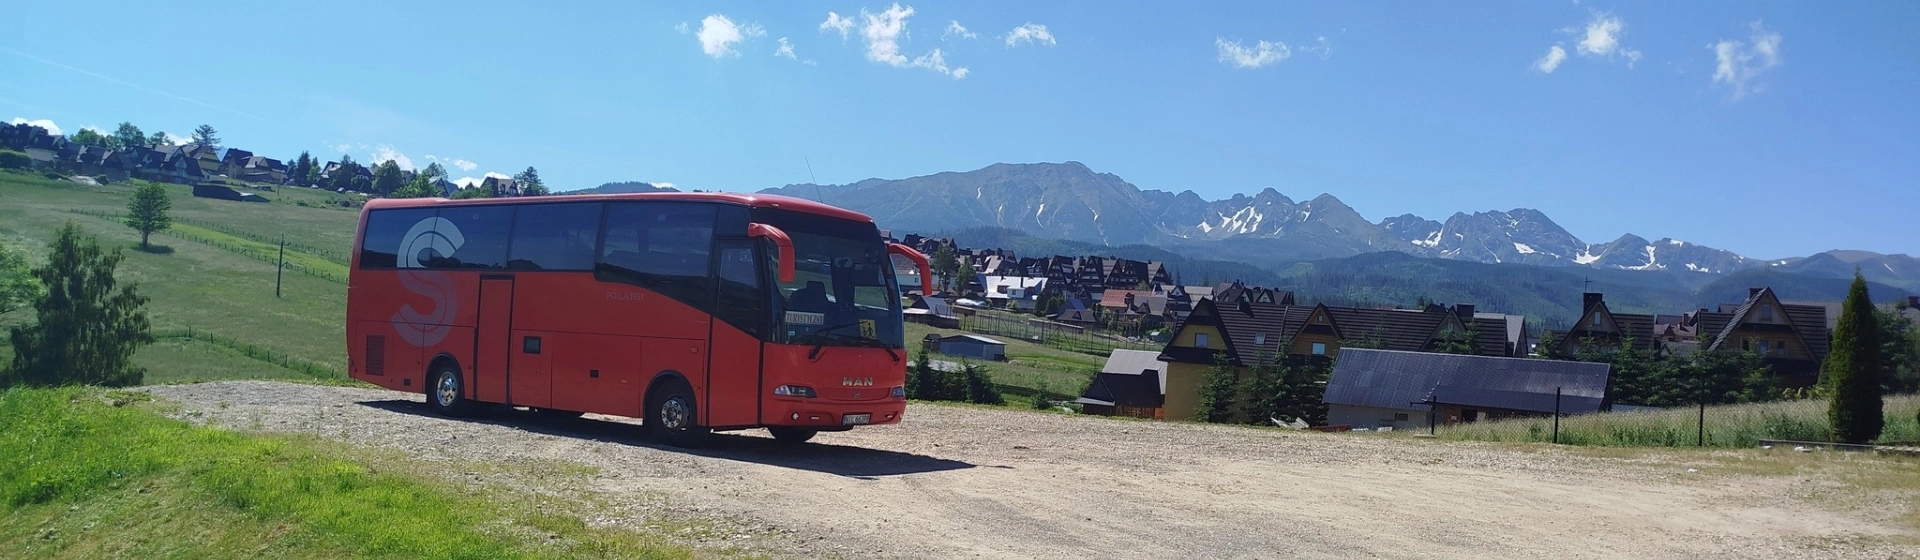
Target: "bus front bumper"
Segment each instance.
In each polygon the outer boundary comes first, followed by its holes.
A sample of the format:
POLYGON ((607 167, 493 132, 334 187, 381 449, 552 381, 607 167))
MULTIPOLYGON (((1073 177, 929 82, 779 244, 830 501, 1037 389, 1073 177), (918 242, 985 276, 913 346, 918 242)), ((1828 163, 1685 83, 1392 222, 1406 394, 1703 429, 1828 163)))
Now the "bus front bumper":
POLYGON ((906 405, 905 400, 894 400, 863 402, 840 402, 780 399, 769 403, 764 418, 767 426, 798 427, 826 430, 848 429, 858 426, 892 424, 898 423, 903 415, 906 405))

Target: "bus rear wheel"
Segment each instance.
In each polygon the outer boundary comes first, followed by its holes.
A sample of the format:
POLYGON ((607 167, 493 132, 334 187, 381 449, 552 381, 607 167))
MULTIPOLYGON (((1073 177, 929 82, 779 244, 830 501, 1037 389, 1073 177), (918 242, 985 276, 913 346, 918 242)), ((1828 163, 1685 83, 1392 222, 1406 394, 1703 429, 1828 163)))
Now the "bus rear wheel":
POLYGON ((648 398, 647 415, 643 420, 643 424, 650 435, 658 441, 677 447, 696 447, 702 444, 710 433, 708 428, 698 425, 697 406, 692 390, 684 381, 675 379, 661 384, 650 392, 648 398))
POLYGON ((794 444, 807 442, 815 436, 819 431, 815 429, 777 426, 770 426, 767 429, 774 439, 780 442, 794 444))
POLYGON ((429 408, 439 414, 449 416, 462 416, 468 414, 472 405, 463 395, 464 385, 458 368, 451 364, 442 364, 431 371, 426 389, 426 400, 429 408))

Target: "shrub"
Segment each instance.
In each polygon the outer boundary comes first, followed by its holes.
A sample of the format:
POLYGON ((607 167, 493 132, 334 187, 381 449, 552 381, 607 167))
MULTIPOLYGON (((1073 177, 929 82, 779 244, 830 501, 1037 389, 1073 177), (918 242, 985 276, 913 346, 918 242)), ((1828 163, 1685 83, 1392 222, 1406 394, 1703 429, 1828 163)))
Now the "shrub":
POLYGON ((25 153, 17 151, 0 149, 0 169, 26 169, 31 165, 32 161, 25 153))

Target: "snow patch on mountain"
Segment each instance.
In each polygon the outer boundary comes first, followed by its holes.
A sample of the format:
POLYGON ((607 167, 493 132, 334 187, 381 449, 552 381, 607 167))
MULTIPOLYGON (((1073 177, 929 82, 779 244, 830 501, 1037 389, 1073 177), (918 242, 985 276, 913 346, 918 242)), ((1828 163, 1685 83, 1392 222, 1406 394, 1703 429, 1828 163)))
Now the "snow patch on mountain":
POLYGON ((1521 254, 1533 254, 1537 252, 1530 246, 1524 243, 1514 242, 1513 245, 1516 251, 1521 254))

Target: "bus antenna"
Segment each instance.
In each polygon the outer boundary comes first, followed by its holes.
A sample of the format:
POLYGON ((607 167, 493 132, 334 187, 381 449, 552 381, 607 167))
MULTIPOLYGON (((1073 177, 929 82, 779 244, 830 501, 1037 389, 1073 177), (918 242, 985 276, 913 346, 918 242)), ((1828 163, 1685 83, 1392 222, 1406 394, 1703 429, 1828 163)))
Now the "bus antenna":
POLYGON ((803 161, 805 161, 809 172, 810 180, 816 191, 816 199, 823 204, 825 204, 823 192, 811 167, 810 159, 803 155, 803 161))

